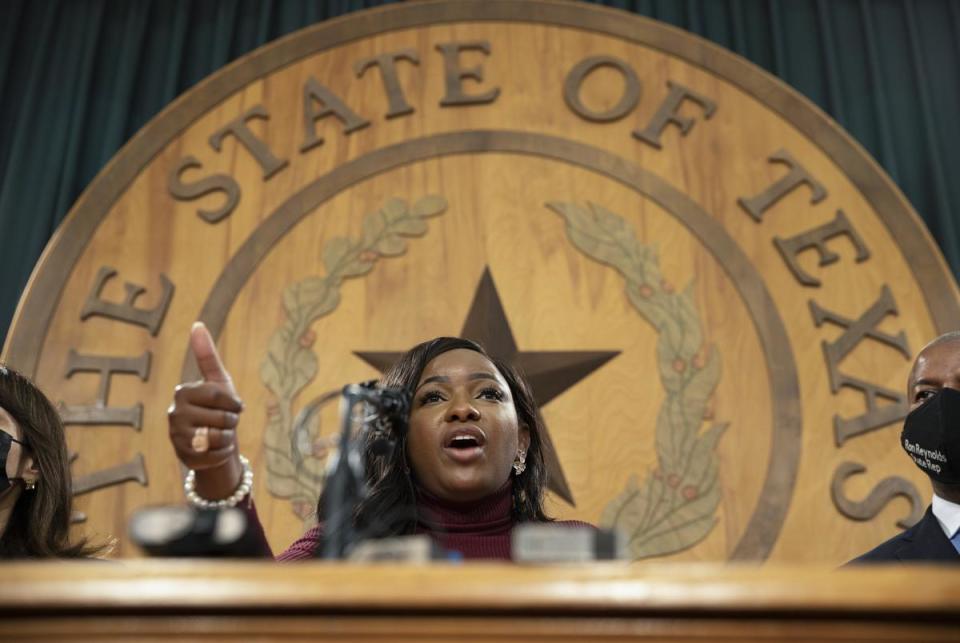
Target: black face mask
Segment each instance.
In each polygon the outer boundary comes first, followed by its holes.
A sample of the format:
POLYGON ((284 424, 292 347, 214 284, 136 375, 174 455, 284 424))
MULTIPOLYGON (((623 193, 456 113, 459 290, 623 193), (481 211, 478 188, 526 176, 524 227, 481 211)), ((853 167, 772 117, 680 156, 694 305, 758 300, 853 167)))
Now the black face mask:
POLYGON ((944 388, 937 392, 920 406, 907 415, 901 435, 901 445, 919 468, 933 479, 945 484, 960 485, 960 391, 948 388, 944 388))
POLYGON ((14 438, 6 432, 0 431, 0 493, 4 492, 13 485, 14 481, 22 480, 22 478, 7 478, 6 465, 10 447, 14 441, 22 446, 25 446, 23 442, 14 438))

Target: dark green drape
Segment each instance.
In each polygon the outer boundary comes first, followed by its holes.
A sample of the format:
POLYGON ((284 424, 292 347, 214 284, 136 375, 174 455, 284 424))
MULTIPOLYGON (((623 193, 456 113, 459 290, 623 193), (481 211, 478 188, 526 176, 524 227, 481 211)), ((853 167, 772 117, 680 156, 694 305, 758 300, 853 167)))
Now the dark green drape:
MULTIPOLYGON (((277 37, 332 16, 387 3, 383 0, 0 0, 0 275, 0 337, 5 336, 17 301, 43 248, 77 196, 125 142, 176 96, 230 61, 277 37)), ((927 224, 955 272, 960 274, 960 233, 954 210, 960 207, 960 180, 953 175, 960 159, 960 0, 605 0, 598 3, 625 9, 692 31, 742 55, 776 75, 816 102, 867 148, 903 190, 927 224)))

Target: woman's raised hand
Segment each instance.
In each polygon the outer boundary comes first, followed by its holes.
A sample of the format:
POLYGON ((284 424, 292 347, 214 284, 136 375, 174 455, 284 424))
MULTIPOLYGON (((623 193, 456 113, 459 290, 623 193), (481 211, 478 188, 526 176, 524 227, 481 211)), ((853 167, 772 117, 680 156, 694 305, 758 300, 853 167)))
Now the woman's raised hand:
POLYGON ((236 392, 231 377, 222 362, 210 333, 203 323, 197 321, 191 329, 190 344, 202 377, 201 381, 180 384, 175 388, 173 402, 168 410, 169 436, 179 459, 185 466, 196 471, 196 491, 203 499, 216 500, 230 496, 240 484, 243 470, 239 458, 236 431, 240 414, 244 407, 236 392))

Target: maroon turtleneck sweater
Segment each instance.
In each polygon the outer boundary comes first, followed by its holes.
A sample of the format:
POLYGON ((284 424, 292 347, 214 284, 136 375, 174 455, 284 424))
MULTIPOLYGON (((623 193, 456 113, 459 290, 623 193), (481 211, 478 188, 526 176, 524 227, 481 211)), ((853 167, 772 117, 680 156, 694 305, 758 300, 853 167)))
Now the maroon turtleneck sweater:
MULTIPOLYGON (((512 500, 512 479, 505 484, 491 495, 476 502, 464 503, 439 499, 418 489, 417 498, 418 523, 416 533, 428 535, 445 550, 460 552, 465 559, 488 559, 511 560, 511 531, 515 523, 511 517, 512 500)), ((314 558, 322 537, 322 524, 311 529, 275 559, 283 562, 314 558)), ((576 521, 557 521, 555 525, 571 527, 594 528, 587 523, 576 521)), ((255 509, 251 504, 250 515, 259 527, 255 509)), ((269 549, 264 536, 263 541, 266 553, 269 549)))

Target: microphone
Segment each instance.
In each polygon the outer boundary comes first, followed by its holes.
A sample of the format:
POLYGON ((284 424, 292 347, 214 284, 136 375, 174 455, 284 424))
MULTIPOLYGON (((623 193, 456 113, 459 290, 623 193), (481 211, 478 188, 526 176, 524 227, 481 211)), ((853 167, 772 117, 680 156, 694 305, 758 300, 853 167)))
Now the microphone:
POLYGON ((386 418, 394 425, 402 424, 405 429, 410 407, 410 394, 404 389, 397 387, 381 387, 375 379, 357 384, 348 384, 343 389, 343 396, 358 398, 374 407, 377 412, 386 418))
POLYGON ((257 528, 249 521, 246 513, 241 508, 202 509, 183 506, 153 506, 137 510, 130 519, 128 526, 129 538, 151 556, 160 557, 196 557, 257 558, 265 556, 257 528))
POLYGON ((343 389, 343 397, 349 401, 361 401, 366 404, 374 416, 369 428, 371 438, 367 445, 374 456, 383 457, 390 454, 398 437, 406 431, 410 405, 410 394, 404 389, 397 387, 382 387, 376 380, 356 384, 348 384, 343 389))
POLYGON ((375 380, 358 384, 348 384, 342 388, 342 426, 336 455, 329 460, 322 501, 325 532, 322 546, 316 553, 326 559, 342 559, 363 537, 355 528, 352 522, 355 509, 368 493, 363 449, 368 449, 374 456, 390 456, 398 438, 406 429, 411 397, 404 389, 379 386, 375 380))
POLYGON ((626 534, 618 530, 587 527, 568 527, 551 523, 530 523, 518 524, 512 531, 511 537, 513 561, 521 563, 549 563, 586 562, 600 560, 627 560, 629 556, 626 534))

